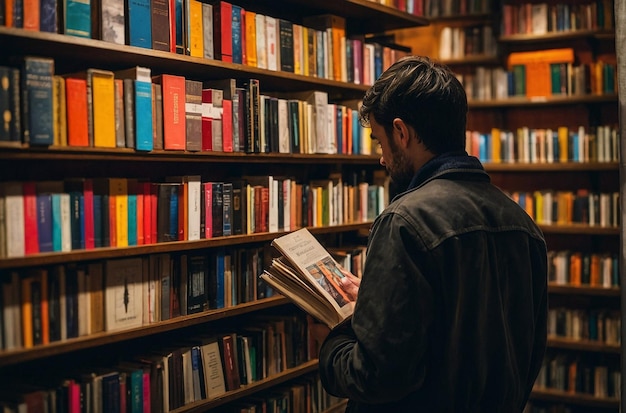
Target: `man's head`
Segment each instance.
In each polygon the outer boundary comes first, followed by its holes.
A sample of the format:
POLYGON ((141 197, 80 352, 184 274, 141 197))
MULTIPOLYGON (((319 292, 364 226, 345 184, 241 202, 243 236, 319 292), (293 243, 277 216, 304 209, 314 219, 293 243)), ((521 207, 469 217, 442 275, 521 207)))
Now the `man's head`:
POLYGON ((425 57, 409 56, 398 61, 385 71, 366 93, 360 111, 361 122, 372 127, 372 137, 379 141, 383 150, 382 164, 386 166, 393 180, 401 187, 407 185, 417 169, 432 157, 447 152, 464 150, 467 112, 467 99, 464 89, 456 77, 448 68, 425 57))

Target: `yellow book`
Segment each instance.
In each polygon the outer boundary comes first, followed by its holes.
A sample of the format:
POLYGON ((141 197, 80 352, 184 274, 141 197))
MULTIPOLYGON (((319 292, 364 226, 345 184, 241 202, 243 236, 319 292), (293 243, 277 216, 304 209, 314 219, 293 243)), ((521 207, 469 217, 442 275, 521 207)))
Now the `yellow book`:
POLYGON ((197 57, 204 57, 204 47, 203 40, 204 36, 203 29, 202 3, 197 0, 189 0, 189 21, 188 23, 190 56, 197 57))
POLYGON ((564 126, 558 127, 558 136, 559 158, 559 162, 568 162, 568 142, 569 134, 568 127, 564 126))
POLYGON ((544 199, 542 194, 541 191, 534 191, 533 195, 535 207, 535 221, 540 224, 544 224, 543 203, 544 199))
POLYGON ((255 67, 257 66, 256 31, 256 13, 246 10, 245 19, 245 33, 246 39, 245 43, 246 55, 246 64, 255 67))
POLYGON ((294 74, 303 74, 302 71, 302 26, 294 23, 292 27, 293 32, 293 42, 294 64, 294 74))
MULTIPOLYGON (((126 178, 109 178, 109 196, 114 198, 115 205, 116 237, 117 247, 123 247, 128 246, 128 182, 126 178)), ((132 217, 132 219, 136 219, 136 217, 132 217)))
POLYGON ((88 69, 87 73, 88 79, 88 95, 91 89, 91 101, 90 101, 92 117, 93 147, 110 148, 116 148, 115 113, 114 74, 112 71, 97 69, 88 69))
POLYGON ((61 146, 68 146, 67 135, 67 121, 66 100, 65 79, 61 76, 57 75, 53 77, 53 115, 54 145, 61 146))
POLYGON ((302 74, 306 76, 310 76, 309 63, 309 53, 308 32, 309 28, 305 26, 301 26, 301 31, 302 37, 301 35, 302 51, 302 74))
POLYGON ((313 189, 316 193, 316 207, 315 226, 322 226, 323 224, 323 188, 319 186, 313 189))
POLYGON ((33 313, 32 290, 32 284, 34 281, 34 277, 30 276, 21 279, 21 303, 22 329, 22 344, 24 348, 32 348, 34 344, 33 329, 33 313))
POLYGON ((492 150, 491 157, 491 161, 495 163, 499 163, 502 161, 501 156, 501 138, 500 129, 496 128, 491 128, 491 136, 492 144, 491 146, 492 150))

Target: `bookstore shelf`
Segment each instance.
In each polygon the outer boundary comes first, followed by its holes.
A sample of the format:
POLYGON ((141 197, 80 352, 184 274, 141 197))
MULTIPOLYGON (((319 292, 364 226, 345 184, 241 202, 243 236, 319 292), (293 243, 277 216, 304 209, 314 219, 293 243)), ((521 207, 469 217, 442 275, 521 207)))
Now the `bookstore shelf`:
POLYGON ((285 163, 344 164, 375 165, 379 164, 380 157, 372 155, 336 154, 296 154, 274 153, 260 153, 250 154, 242 152, 213 152, 207 151, 199 152, 157 150, 143 152, 128 148, 117 148, 111 149, 101 148, 57 147, 53 146, 46 148, 29 147, 22 144, 14 145, 9 143, 8 145, 0 144, 0 160, 9 161, 30 161, 41 160, 64 161, 96 161, 119 162, 161 162, 176 163, 181 162, 240 163, 285 163))
POLYGON ((619 398, 602 398, 591 395, 562 391, 551 389, 533 389, 530 398, 533 400, 539 400, 555 402, 569 403, 573 403, 577 405, 600 408, 618 408, 619 404, 619 398))
POLYGON ((127 330, 97 333, 86 336, 59 341, 26 349, 12 350, 0 350, 0 367, 15 365, 27 361, 40 360, 48 357, 65 354, 80 350, 102 346, 180 329, 186 327, 212 322, 223 319, 256 312, 265 309, 284 305, 290 303, 287 299, 279 295, 241 304, 231 307, 211 310, 191 315, 183 316, 127 330))
POLYGON ((620 354, 621 349, 619 344, 609 344, 586 340, 577 340, 560 337, 549 337, 547 344, 549 348, 565 349, 590 352, 620 354))
POLYGON ((619 297, 621 293, 620 287, 611 287, 611 288, 596 286, 579 286, 550 283, 549 286, 549 294, 570 295, 588 296, 607 297, 619 297))
POLYGON ((609 93, 610 94, 594 95, 560 96, 538 97, 527 98, 523 97, 512 97, 505 99, 495 99, 483 101, 471 100, 468 103, 470 109, 495 109, 511 107, 533 107, 556 106, 570 106, 584 104, 613 103, 618 104, 617 94, 609 93))
POLYGON ((260 391, 268 389, 277 385, 299 377, 305 374, 315 372, 317 369, 318 360, 310 360, 297 367, 289 369, 271 377, 263 379, 248 385, 243 385, 239 390, 229 391, 222 396, 213 399, 205 400, 188 404, 181 408, 169 411, 172 413, 183 413, 181 412, 192 413, 197 412, 197 413, 209 411, 211 409, 233 401, 238 400, 251 395, 260 391))
POLYGON ((458 66, 481 65, 497 65, 501 63, 497 56, 483 55, 468 55, 461 58, 455 59, 445 59, 440 62, 444 64, 450 66, 458 66))
MULTIPOLYGON (((125 247, 106 247, 87 250, 75 250, 68 252, 43 253, 21 257, 0 259, 0 269, 16 268, 93 260, 127 257, 170 252, 189 251, 218 247, 242 245, 255 243, 268 242, 279 236, 284 235, 284 231, 272 232, 225 236, 191 241, 176 241, 125 247)), ((371 226, 371 222, 354 223, 321 227, 308 227, 312 234, 336 234, 367 229, 371 226)))
MULTIPOLYGON (((138 65, 151 68, 153 76, 162 73, 184 73, 188 79, 209 77, 216 79, 252 77, 260 81, 264 90, 282 92, 316 89, 340 96, 344 99, 361 98, 368 85, 349 83, 317 77, 308 76, 282 71, 275 71, 257 68, 252 66, 190 56, 126 45, 119 45, 99 40, 76 37, 53 33, 46 33, 12 28, 0 27, 0 44, 12 44, 15 56, 29 55, 49 55, 55 59, 56 72, 67 73, 83 70, 87 61, 93 67, 108 67, 115 71, 138 65)), ((2 56, 10 58, 11 54, 2 56)), ((8 65, 9 61, 0 63, 8 65)))
POLYGON ((552 172, 556 173, 569 171, 574 172, 589 172, 612 171, 618 172, 619 166, 619 162, 568 162, 562 163, 558 162, 552 163, 499 163, 487 162, 483 164, 488 172, 552 172))
POLYGON ((569 31, 551 32, 544 34, 511 34, 513 35, 500 36, 498 40, 502 43, 542 43, 559 42, 569 40, 591 38, 611 40, 615 38, 615 34, 613 31, 603 30, 571 30, 569 31))

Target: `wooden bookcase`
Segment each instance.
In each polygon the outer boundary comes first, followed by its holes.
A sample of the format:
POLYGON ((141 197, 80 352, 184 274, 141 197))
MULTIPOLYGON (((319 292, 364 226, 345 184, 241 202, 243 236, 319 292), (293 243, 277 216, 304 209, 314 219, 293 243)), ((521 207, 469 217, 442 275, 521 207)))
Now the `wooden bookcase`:
MULTIPOLYGON (((505 1, 492 4, 486 13, 464 14, 457 13, 439 14, 429 18, 431 23, 428 27, 405 29, 393 32, 398 42, 412 45, 413 53, 427 55, 446 64, 466 80, 480 68, 488 71, 507 70, 507 58, 511 53, 571 47, 575 52, 575 65, 600 61, 616 64, 614 25, 609 24, 605 27, 558 31, 549 30, 543 34, 517 33, 505 34, 504 6, 523 7, 521 2, 509 2, 505 1), (468 55, 458 58, 440 58, 439 49, 443 27, 469 27, 477 24, 491 24, 497 41, 497 55, 491 57, 468 55)), ((544 379, 549 385, 538 380, 527 409, 528 413, 559 412, 618 412, 620 397, 610 392, 594 394, 593 385, 587 387, 587 391, 580 391, 584 380, 594 381, 592 370, 599 365, 619 373, 621 349, 619 327, 609 342, 551 334, 549 338, 544 373, 555 377, 544 379), (578 365, 578 375, 574 374, 572 361, 585 361, 578 365), (555 367, 550 361, 556 359, 565 361, 555 367)), ((568 127, 570 131, 582 126, 587 133, 594 133, 597 125, 609 125, 618 130, 618 97, 614 91, 568 95, 552 95, 537 97, 516 96, 492 97, 469 100, 468 130, 490 135, 492 128, 513 131, 526 126, 531 129, 568 127)), ((494 162, 489 158, 484 160, 485 167, 495 184, 507 192, 522 191, 533 192, 538 190, 575 191, 582 188, 592 191, 619 193, 619 164, 616 158, 602 163, 595 160, 581 162, 494 162)), ((587 314, 582 318, 608 313, 613 314, 613 322, 620 323, 620 299, 619 272, 615 270, 615 283, 607 286, 574 285, 566 280, 558 282, 551 281, 549 287, 549 311, 568 310, 560 315, 566 324, 579 323, 569 318, 572 313, 587 314)), ((617 222, 604 226, 575 223, 540 222, 549 251, 567 251, 585 254, 612 254, 616 266, 620 246, 621 215, 617 222)), ((616 387, 619 395, 620 381, 607 385, 616 387)), ((462 4, 461 0, 452 2, 453 7, 462 4)), ((550 1, 549 6, 566 2, 550 1)), ((605 374, 603 386, 610 381, 605 374)), ((612 8, 612 3, 604 6, 612 8)))
MULTIPOLYGON (((162 181, 167 176, 200 175, 203 181, 217 181, 246 176, 289 176, 300 180, 327 179, 332 173, 369 178, 382 170, 376 155, 344 155, 163 151, 140 152, 129 148, 100 149, 63 146, 37 147, 19 143, 0 143, 0 182, 64 180, 70 178, 96 178, 119 177, 162 181)), ((240 80, 259 79, 262 92, 266 94, 318 90, 328 93, 330 102, 360 99, 369 86, 225 62, 65 35, 0 26, 0 43, 12 46, 0 52, 0 65, 16 67, 14 58, 37 56, 55 59, 55 74, 63 75, 91 68, 118 70, 139 65, 150 68, 153 74, 174 74, 199 81, 233 78, 240 80)), ((247 325, 257 316, 283 316, 302 313, 282 297, 270 296, 231 306, 173 318, 119 331, 101 332, 35 346, 0 350, 0 373, 3 383, 29 381, 44 372, 55 378, 68 374, 70 379, 76 368, 104 367, 122 358, 139 355, 208 333, 235 331, 247 325)), ((110 247, 43 253, 0 259, 0 275, 5 283, 16 273, 20 278, 32 270, 103 262, 134 257, 146 260, 153 256, 165 254, 177 257, 181 254, 201 253, 210 255, 221 249, 263 248, 285 231, 226 236, 190 241, 175 241, 125 247, 110 247)), ((301 23, 304 16, 332 13, 345 17, 348 36, 429 24, 426 19, 368 0, 324 0, 313 2, 297 0, 245 0, 235 3, 249 10, 301 23)), ((288 382, 314 375, 317 368, 316 360, 312 358, 296 366, 230 391, 218 397, 196 401, 175 409, 176 413, 224 409, 249 397, 258 397, 288 382)), ((363 221, 330 226, 309 227, 311 231, 329 246, 349 245, 362 239, 372 221, 363 221)))

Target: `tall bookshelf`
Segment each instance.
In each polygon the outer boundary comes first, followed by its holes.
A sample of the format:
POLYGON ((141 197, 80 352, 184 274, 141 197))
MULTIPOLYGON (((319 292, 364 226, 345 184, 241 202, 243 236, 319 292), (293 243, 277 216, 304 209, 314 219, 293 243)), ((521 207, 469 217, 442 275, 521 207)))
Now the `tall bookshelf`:
MULTIPOLYGON (((4 189, 8 183, 63 182, 71 178, 95 180, 114 178, 162 183, 171 177, 200 176, 203 182, 229 182, 241 177, 272 176, 300 183, 316 180, 337 184, 338 176, 346 186, 361 184, 378 185, 384 173, 375 154, 337 153, 330 154, 269 152, 265 153, 156 150, 145 152, 123 147, 109 148, 79 147, 55 145, 35 146, 19 141, 0 142, 0 184, 4 189)), ((7 336, 3 322, 3 347, 0 351, 0 374, 5 388, 18 387, 10 394, 0 394, 0 400, 13 406, 24 401, 21 396, 53 388, 67 389, 76 384, 83 385, 78 394, 86 397, 84 386, 95 372, 113 366, 116 370, 119 362, 197 344, 200 337, 237 333, 267 321, 294 315, 307 335, 305 316, 285 299, 257 284, 256 295, 187 315, 174 314, 130 328, 108 331, 106 327, 98 332, 25 346, 23 341, 11 348, 5 347, 7 336)), ((54 59, 55 75, 66 75, 94 68, 114 71, 139 66, 150 68, 153 75, 171 74, 202 82, 236 78, 238 85, 251 79, 259 80, 261 94, 284 96, 289 93, 309 91, 326 92, 329 102, 338 103, 360 99, 369 85, 258 67, 108 42, 97 39, 0 26, 0 43, 11 46, 0 53, 0 66, 19 67, 18 61, 26 55, 54 59)), ((234 257, 240 250, 255 257, 255 267, 247 261, 238 264, 252 276, 246 282, 256 284, 258 272, 271 256, 270 241, 288 231, 283 228, 273 231, 247 231, 239 234, 116 247, 74 248, 64 251, 30 253, 0 258, 0 280, 5 286, 17 280, 18 287, 5 287, 5 301, 13 294, 18 318, 22 315, 24 299, 21 295, 22 280, 33 274, 53 274, 100 266, 106 281, 109 262, 138 259, 144 271, 153 271, 153 262, 161 257, 168 257, 172 277, 177 271, 184 279, 183 256, 204 255, 214 265, 213 259, 226 251, 234 257)), ((320 1, 310 2, 297 0, 265 1, 244 0, 236 3, 247 10, 300 24, 308 16, 330 13, 346 18, 346 35, 362 36, 368 33, 429 24, 426 19, 379 3, 363 0, 320 1)), ((299 362, 220 394, 182 403, 171 410, 177 412, 228 411, 252 398, 258 399, 296 385, 306 385, 311 393, 317 367, 314 349, 310 348, 299 362)), ((362 240, 371 222, 371 216, 324 225, 324 221, 308 228, 328 246, 354 245, 362 240)), ((3 193, 0 199, 8 211, 7 194, 3 193)), ((28 322, 12 319, 22 327, 28 322)), ((309 344, 300 342, 301 348, 308 349, 309 344)), ((40 308, 29 309, 39 315, 40 308)), ((329 412, 341 409, 335 405, 329 412)), ((207 279, 205 288, 212 287, 207 279)), ((59 2, 58 13, 63 10, 59 2)))
MULTIPOLYGON (((428 27, 404 29, 394 32, 397 41, 413 45, 413 53, 428 55, 448 65, 464 82, 469 97, 468 138, 490 143, 482 152, 470 144, 468 151, 481 158, 494 183, 519 200, 520 193, 534 194, 535 208, 525 206, 538 222, 545 235, 550 253, 551 275, 549 286, 550 332, 544 366, 530 398, 527 412, 616 412, 620 409, 621 375, 619 370, 622 347, 620 336, 620 273, 617 269, 622 221, 617 200, 612 205, 614 219, 601 224, 584 219, 569 220, 554 214, 537 214, 536 201, 545 201, 545 191, 576 193, 579 189, 616 196, 620 192, 619 173, 619 128, 617 92, 615 88, 586 90, 582 93, 549 93, 541 96, 509 95, 507 83, 495 82, 479 91, 478 78, 492 79, 512 69, 507 62, 513 53, 569 48, 575 51, 572 66, 602 62, 616 65, 616 54, 612 2, 590 4, 590 16, 604 6, 606 22, 589 27, 578 22, 578 27, 552 27, 551 16, 556 16, 557 10, 569 10, 573 16, 577 6, 569 6, 563 2, 526 2, 509 2, 505 0, 491 5, 481 12, 462 14, 457 12, 464 1, 452 2, 452 10, 442 12, 445 3, 441 2, 434 14, 426 15, 431 23, 428 27), (554 129, 565 125, 571 138, 582 127, 585 133, 594 135, 605 124, 618 135, 612 142, 612 156, 600 159, 594 156, 574 160, 571 154, 563 161, 549 162, 542 154, 535 158, 519 159, 519 146, 515 151, 514 159, 505 159, 503 151, 494 158, 491 139, 504 131, 512 131, 516 136, 523 127, 529 130, 554 129), (491 25, 497 44, 496 56, 485 57, 471 53, 456 57, 441 53, 442 32, 448 28, 467 28, 479 24, 491 25), (610 258, 613 278, 603 283, 584 281, 564 275, 563 270, 555 270, 555 262, 562 269, 564 263, 578 262, 580 257, 587 263, 594 254, 610 258), (533 7, 544 8, 544 26, 522 28, 524 20, 518 17, 533 7), (510 9, 516 9, 514 20, 518 19, 519 26, 511 30, 510 9), (590 326, 601 330, 590 332, 590 326)), ((583 272, 590 268, 583 264, 583 272)))

